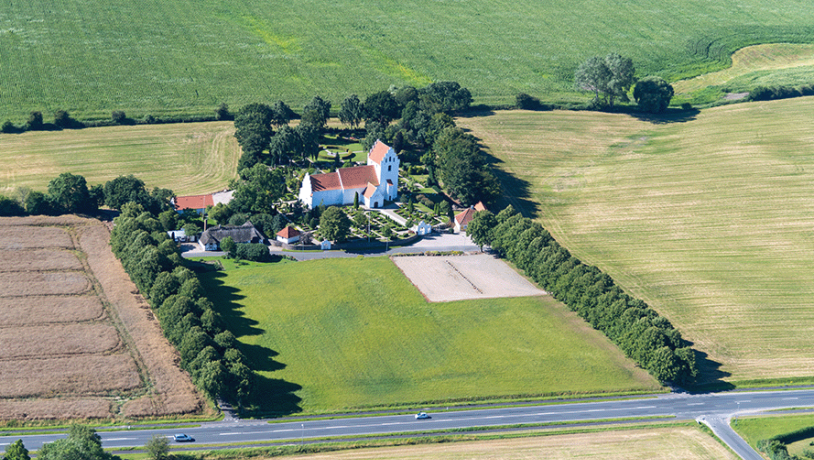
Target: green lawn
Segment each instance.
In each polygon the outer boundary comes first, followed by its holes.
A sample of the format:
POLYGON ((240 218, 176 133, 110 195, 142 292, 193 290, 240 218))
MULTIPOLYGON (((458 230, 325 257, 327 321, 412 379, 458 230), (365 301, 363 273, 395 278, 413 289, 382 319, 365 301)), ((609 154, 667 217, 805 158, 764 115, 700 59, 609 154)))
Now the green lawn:
POLYGON ((260 388, 270 388, 262 401, 265 410, 317 412, 426 402, 532 395, 595 393, 635 390, 655 391, 660 386, 623 357, 616 347, 552 299, 539 297, 434 303, 428 303, 387 257, 358 259, 335 259, 241 268, 201 275, 209 296, 241 343, 243 352, 267 380, 260 388))
POLYGON ((0 1, 0 116, 21 124, 30 110, 68 110, 79 118, 109 118, 112 110, 123 110, 133 118, 183 113, 210 114, 221 101, 235 108, 251 102, 284 100, 297 110, 316 93, 329 98, 337 109, 342 99, 354 92, 363 98, 373 92, 407 84, 419 86, 438 80, 456 80, 471 89, 477 103, 506 104, 520 91, 556 101, 586 101, 588 96, 574 94, 572 81, 575 68, 589 56, 618 52, 634 59, 640 76, 659 73, 671 80, 725 67, 730 53, 743 46, 760 43, 814 43, 810 4, 793 0, 687 1, 677 11, 673 3, 662 0, 599 1, 578 3, 562 0, 539 2, 512 2, 503 0, 382 2, 370 0, 305 0, 283 5, 265 1, 170 0, 158 2, 52 0, 0 1))
POLYGON ((459 119, 458 123, 472 130, 498 160, 504 185, 513 196, 512 203, 537 218, 566 247, 587 263, 599 266, 625 288, 667 317, 697 349, 709 354, 710 361, 702 361, 703 380, 745 381, 776 378, 794 382, 812 381, 811 352, 814 347, 814 311, 811 307, 814 273, 814 165, 811 128, 814 123, 811 97, 791 100, 743 104, 705 110, 686 118, 640 119, 626 115, 565 112, 503 112, 487 117, 459 119))
POLYGON ((0 135, 0 194, 8 194, 18 187, 25 187, 46 192, 48 182, 63 172, 84 175, 89 185, 103 183, 121 175, 133 174, 143 180, 148 188, 159 187, 172 189, 178 195, 208 193, 226 188, 230 180, 235 177, 240 150, 233 133, 234 127, 232 122, 123 126, 49 132, 30 132, 12 135, 0 135))
MULTIPOLYGON (((770 416, 740 418, 733 420, 731 424, 734 429, 751 445, 756 448, 758 441, 780 435, 792 432, 804 428, 814 426, 814 414, 770 416)), ((789 453, 799 455, 801 455, 803 449, 807 449, 813 451, 812 442, 814 438, 809 438, 796 441, 788 445, 789 453)))

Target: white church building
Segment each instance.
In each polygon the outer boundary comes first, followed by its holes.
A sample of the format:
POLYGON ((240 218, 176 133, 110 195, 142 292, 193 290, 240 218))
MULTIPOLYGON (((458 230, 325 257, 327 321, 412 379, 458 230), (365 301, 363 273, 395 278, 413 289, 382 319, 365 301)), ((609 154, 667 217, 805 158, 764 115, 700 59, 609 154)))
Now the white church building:
POLYGON ((383 206, 385 200, 392 201, 397 198, 398 188, 399 160, 394 150, 389 146, 377 139, 368 156, 367 165, 347 168, 341 168, 332 173, 310 175, 306 173, 298 196, 302 203, 310 208, 322 205, 328 206, 335 205, 348 205, 353 204, 355 195, 358 193, 360 203, 370 208, 377 208, 383 206))

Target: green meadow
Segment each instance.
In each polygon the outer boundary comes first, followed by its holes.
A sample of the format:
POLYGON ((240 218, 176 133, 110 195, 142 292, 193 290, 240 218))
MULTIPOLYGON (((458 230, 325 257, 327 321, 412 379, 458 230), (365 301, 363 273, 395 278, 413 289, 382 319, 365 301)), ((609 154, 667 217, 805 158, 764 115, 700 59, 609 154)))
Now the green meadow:
POLYGON ((235 177, 240 149, 233 135, 234 127, 232 122, 121 126, 59 131, 42 131, 2 136, 0 140, 0 194, 10 196, 19 186, 45 192, 49 181, 64 172, 83 175, 89 184, 102 184, 121 175, 133 174, 145 182, 148 188, 159 187, 172 189, 177 195, 208 193, 226 188, 230 180, 235 177))
POLYGON ((647 0, 579 2, 556 0, 542 2, 422 0, 383 2, 368 0, 306 0, 290 3, 262 1, 170 0, 158 2, 56 0, 0 1, 0 119, 22 123, 30 110, 40 110, 48 115, 61 108, 81 119, 108 119, 112 110, 124 110, 129 117, 208 114, 222 101, 236 108, 250 102, 283 100, 298 109, 316 93, 334 101, 335 108, 351 92, 362 96, 396 85, 423 86, 432 81, 455 80, 472 90, 476 103, 511 104, 517 92, 526 92, 549 101, 586 101, 590 96, 574 93, 572 81, 575 68, 588 57, 616 51, 633 59, 640 75, 659 74, 672 81, 726 68, 731 53, 744 46, 765 43, 814 43, 810 4, 794 0, 686 1, 678 9, 673 2, 647 0))
POLYGON ((535 113, 522 111, 500 112, 487 117, 461 118, 457 122, 477 135, 495 158, 511 203, 537 219, 574 255, 610 274, 616 282, 668 318, 706 359, 701 360, 702 382, 720 380, 749 384, 772 379, 799 383, 812 381, 811 352, 814 347, 814 287, 810 282, 814 277, 814 174, 812 97, 780 101, 739 104, 661 118, 636 117, 621 114, 562 112, 535 113))
MULTIPOLYGON (((814 414, 798 414, 796 415, 783 415, 739 418, 735 419, 731 422, 731 426, 751 445, 756 448, 758 441, 776 436, 793 432, 797 430, 814 426, 814 414)), ((810 451, 814 451, 812 444, 814 439, 810 438, 804 438, 788 444, 788 450, 791 455, 802 455, 802 451, 806 449, 810 451)))
POLYGON ((389 259, 383 258, 336 259, 257 266, 234 266, 224 271, 201 274, 209 295, 252 364, 264 377, 268 392, 259 391, 263 411, 303 411, 308 413, 391 406, 409 407, 421 404, 566 394, 589 394, 629 391, 657 391, 660 385, 625 358, 614 345, 550 297, 538 297, 429 303, 389 259))

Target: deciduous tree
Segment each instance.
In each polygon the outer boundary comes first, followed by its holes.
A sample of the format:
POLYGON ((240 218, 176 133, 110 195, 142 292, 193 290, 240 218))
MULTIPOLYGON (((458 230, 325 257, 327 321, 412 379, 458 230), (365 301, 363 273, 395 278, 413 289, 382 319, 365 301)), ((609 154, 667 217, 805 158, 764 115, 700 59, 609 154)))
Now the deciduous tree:
POLYGON ((640 109, 652 113, 660 113, 666 110, 674 94, 673 87, 662 78, 657 76, 649 76, 637 82, 634 88, 633 96, 640 109))
POLYGON ((368 121, 375 121, 385 127, 392 121, 400 115, 400 109, 397 102, 389 91, 381 91, 372 94, 367 97, 364 102, 364 107, 365 119, 368 121))
POLYGON ((302 123, 310 124, 319 129, 323 128, 327 122, 327 121, 330 116, 331 102, 324 100, 319 96, 315 96, 309 103, 304 106, 302 118, 302 123))
POLYGON ((358 127, 364 116, 363 106, 360 100, 356 94, 352 94, 343 100, 339 114, 339 118, 342 123, 349 125, 353 128, 358 127))
POLYGON ((350 231, 351 223, 343 211, 337 207, 331 206, 320 216, 320 232, 327 240, 339 242, 345 241, 350 231))

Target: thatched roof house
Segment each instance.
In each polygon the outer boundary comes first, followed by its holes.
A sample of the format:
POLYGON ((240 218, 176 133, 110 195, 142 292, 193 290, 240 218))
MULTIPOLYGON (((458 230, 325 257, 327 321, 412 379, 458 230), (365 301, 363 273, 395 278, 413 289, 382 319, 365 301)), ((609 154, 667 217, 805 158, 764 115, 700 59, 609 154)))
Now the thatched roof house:
POLYGON ((267 244, 266 238, 255 228, 251 222, 247 222, 240 226, 221 226, 211 227, 204 231, 199 238, 199 242, 202 248, 207 251, 211 251, 218 250, 221 241, 227 237, 231 237, 237 243, 260 243, 267 244))

